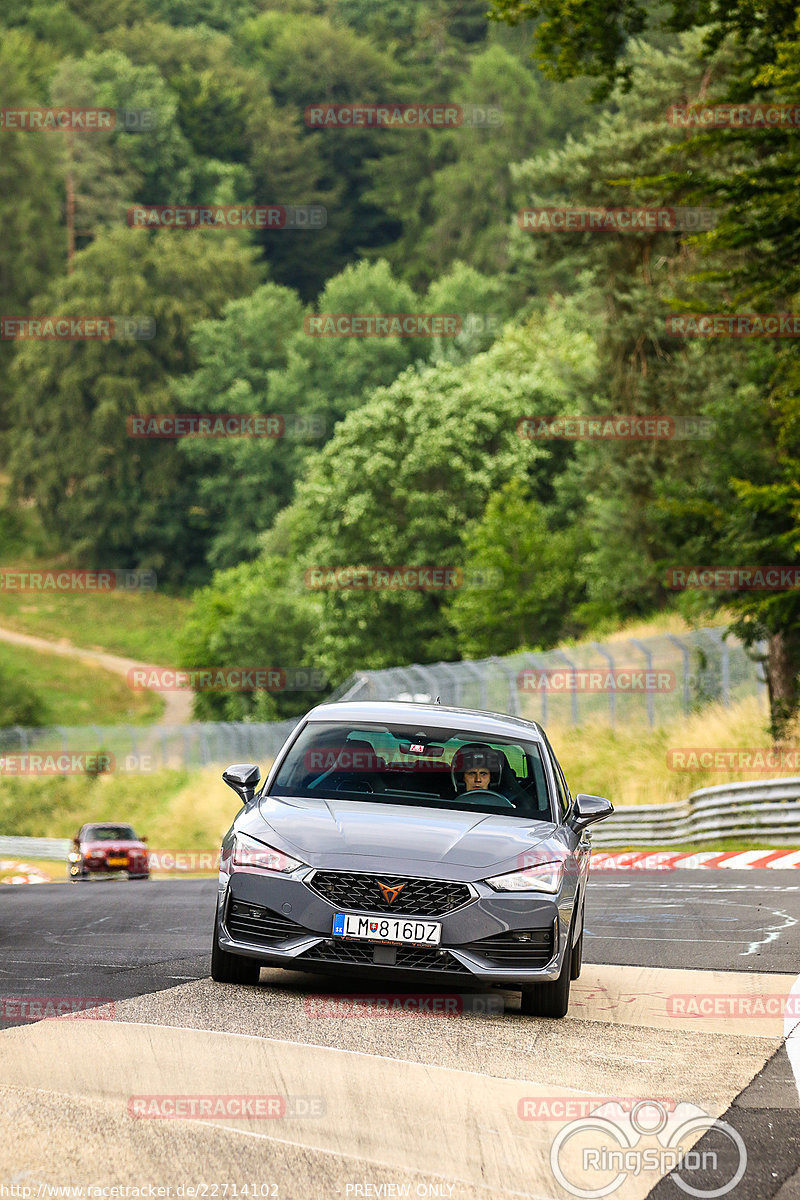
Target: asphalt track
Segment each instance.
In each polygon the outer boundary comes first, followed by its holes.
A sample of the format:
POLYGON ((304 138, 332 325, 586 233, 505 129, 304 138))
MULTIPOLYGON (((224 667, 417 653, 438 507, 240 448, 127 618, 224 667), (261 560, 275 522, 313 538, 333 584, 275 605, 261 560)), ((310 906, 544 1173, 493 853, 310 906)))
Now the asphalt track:
MULTIPOLYGON (((677 1122, 702 1112, 725 1121, 741 1137, 748 1156, 744 1175, 727 1194, 738 1200, 796 1200, 800 1195, 800 1129, 797 1081, 800 1059, 783 1006, 800 970, 800 871, 721 871, 595 872, 589 892, 584 971, 573 987, 569 1018, 558 1023, 520 1016, 516 992, 476 993, 455 1016, 394 1015, 347 1002, 352 994, 379 991, 376 983, 264 970, 258 989, 215 985, 207 978, 215 881, 150 883, 107 881, 0 889, 0 997, 94 997, 115 1003, 109 1020, 24 1020, 6 1002, 0 1027, 0 1197, 43 1200, 50 1196, 109 1197, 112 1189, 172 1188, 167 1197, 276 1196, 280 1199, 415 1196, 458 1198, 517 1196, 562 1198, 599 1188, 621 1175, 612 1197, 686 1199, 653 1135, 630 1131, 634 1098, 659 1102, 635 1113, 677 1122), (263 1110, 201 1119, 148 1119, 150 1096, 275 1097, 263 1110), (634 1147, 622 1165, 586 1170, 585 1147, 600 1145, 587 1113, 616 1097, 623 1109, 603 1109, 634 1147), (578 1117, 584 1120, 555 1161, 573 1192, 554 1175, 552 1145, 578 1117)), ((740 1154, 730 1134, 721 1138, 708 1119, 685 1144, 711 1166, 683 1177, 705 1196, 730 1178, 740 1154)), ((385 992, 422 990, 383 983, 385 992)))

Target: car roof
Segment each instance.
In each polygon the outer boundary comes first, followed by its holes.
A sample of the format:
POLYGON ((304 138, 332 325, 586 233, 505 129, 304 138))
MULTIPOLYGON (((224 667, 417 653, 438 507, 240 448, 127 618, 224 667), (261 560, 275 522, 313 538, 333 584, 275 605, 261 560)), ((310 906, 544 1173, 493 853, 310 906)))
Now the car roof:
POLYGON ((529 740, 546 741, 544 731, 538 723, 505 714, 440 705, 400 701, 342 701, 322 704, 311 710, 306 719, 311 722, 378 722, 406 724, 418 722, 422 725, 442 726, 448 729, 482 733, 487 736, 493 735, 519 737, 523 735, 529 740))

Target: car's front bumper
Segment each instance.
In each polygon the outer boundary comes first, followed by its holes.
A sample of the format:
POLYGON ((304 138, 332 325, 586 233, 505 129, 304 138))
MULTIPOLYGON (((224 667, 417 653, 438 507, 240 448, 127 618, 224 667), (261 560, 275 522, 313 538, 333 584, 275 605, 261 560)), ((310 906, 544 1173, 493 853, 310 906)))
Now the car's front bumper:
MULTIPOLYGON (((551 896, 544 893, 513 894, 496 892, 484 883, 469 883, 471 898, 463 905, 443 915, 419 914, 423 919, 441 921, 441 946, 419 949, 399 947, 394 956, 389 947, 331 937, 334 912, 367 910, 336 906, 322 898, 306 884, 314 870, 304 867, 289 875, 245 870, 220 873, 218 946, 226 951, 259 959, 263 964, 311 972, 388 972, 405 976, 459 979, 520 986, 556 979, 567 951, 575 894, 574 889, 551 896), (519 937, 531 933, 531 942, 519 937)), ((375 910, 373 916, 388 916, 391 912, 375 910)))

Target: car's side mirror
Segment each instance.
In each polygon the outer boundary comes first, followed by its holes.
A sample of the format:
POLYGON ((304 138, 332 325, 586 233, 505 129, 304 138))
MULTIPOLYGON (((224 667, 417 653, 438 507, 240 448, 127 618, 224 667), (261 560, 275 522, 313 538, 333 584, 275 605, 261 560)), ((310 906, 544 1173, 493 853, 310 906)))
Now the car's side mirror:
POLYGON ((589 794, 578 794, 575 798, 570 823, 576 831, 583 830, 589 825, 604 819, 611 815, 615 811, 612 803, 606 798, 589 794))
POLYGON ((147 844, 148 840, 149 839, 145 836, 141 836, 139 839, 143 844, 147 844))
POLYGON ((260 781, 260 770, 257 765, 249 764, 236 764, 229 767, 222 775, 223 781, 235 791, 244 805, 252 801, 256 788, 260 781))

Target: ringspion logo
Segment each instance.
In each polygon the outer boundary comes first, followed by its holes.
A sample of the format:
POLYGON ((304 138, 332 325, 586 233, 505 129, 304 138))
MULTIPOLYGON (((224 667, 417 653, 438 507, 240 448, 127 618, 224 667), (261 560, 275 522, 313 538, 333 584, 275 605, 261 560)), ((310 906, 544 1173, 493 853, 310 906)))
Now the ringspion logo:
MULTIPOLYGON (((744 1176, 748 1159, 745 1145, 738 1131, 724 1121, 712 1117, 703 1109, 692 1103, 665 1104, 657 1100, 641 1100, 628 1109, 617 1101, 598 1105, 589 1113, 562 1126, 552 1142, 549 1162, 555 1179, 569 1194, 582 1200, 596 1200, 617 1191, 629 1177, 651 1176, 653 1184, 667 1175, 686 1193, 701 1200, 721 1197, 732 1191, 744 1176)), ((651 1188, 640 1183, 640 1193, 651 1188)))

